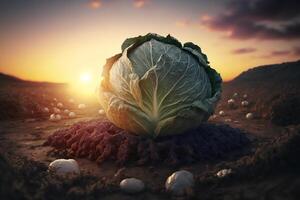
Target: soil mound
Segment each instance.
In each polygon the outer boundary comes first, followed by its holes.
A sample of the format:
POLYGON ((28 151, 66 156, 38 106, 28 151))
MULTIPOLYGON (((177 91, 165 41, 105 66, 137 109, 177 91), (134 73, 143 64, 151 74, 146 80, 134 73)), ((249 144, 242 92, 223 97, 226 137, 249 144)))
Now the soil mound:
POLYGON ((143 165, 150 164, 152 165, 165 163, 167 165, 175 165, 191 163, 206 160, 216 160, 223 159, 231 152, 238 150, 240 151, 247 146, 250 142, 244 133, 238 129, 234 129, 227 125, 203 124, 196 129, 188 132, 184 134, 158 138, 154 140, 149 138, 144 138, 130 134, 114 125, 108 121, 92 120, 94 121, 83 122, 77 123, 66 129, 62 129, 57 131, 50 136, 44 145, 50 145, 61 151, 66 149, 68 154, 77 157, 86 157, 99 163, 110 160, 115 162, 120 165, 126 165, 132 163, 143 165))

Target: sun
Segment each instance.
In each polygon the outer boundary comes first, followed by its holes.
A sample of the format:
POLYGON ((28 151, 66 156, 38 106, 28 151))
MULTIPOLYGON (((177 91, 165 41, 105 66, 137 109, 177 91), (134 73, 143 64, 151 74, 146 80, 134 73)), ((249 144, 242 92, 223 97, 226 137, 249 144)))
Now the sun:
POLYGON ((84 83, 90 83, 92 81, 92 77, 90 73, 84 73, 80 75, 80 81, 84 83))

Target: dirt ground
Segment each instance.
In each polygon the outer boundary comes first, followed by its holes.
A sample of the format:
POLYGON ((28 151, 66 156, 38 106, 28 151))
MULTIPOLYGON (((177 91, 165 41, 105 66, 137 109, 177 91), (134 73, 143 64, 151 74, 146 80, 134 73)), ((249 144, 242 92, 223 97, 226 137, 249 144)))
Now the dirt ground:
MULTIPOLYGON (((46 115, 14 119, 8 119, 0 121, 0 199, 110 199, 114 200, 121 199, 176 199, 165 192, 164 185, 166 178, 175 171, 181 169, 189 170, 195 175, 196 181, 195 190, 185 199, 292 199, 299 199, 300 177, 298 162, 294 165, 290 158, 286 158, 283 162, 278 164, 277 160, 282 160, 282 155, 287 156, 285 150, 286 146, 285 142, 294 136, 281 139, 276 143, 275 139, 286 133, 293 132, 299 135, 300 129, 296 126, 286 127, 276 126, 267 120, 256 116, 252 119, 246 119, 244 114, 251 112, 251 108, 243 108, 239 106, 234 109, 229 108, 226 103, 228 99, 222 99, 216 111, 216 116, 210 118, 208 122, 219 124, 225 123, 235 128, 239 128, 247 133, 247 137, 251 140, 251 148, 246 154, 242 154, 238 157, 230 155, 225 159, 201 162, 176 167, 164 166, 137 166, 133 165, 121 167, 112 162, 108 162, 98 165, 94 162, 84 158, 74 158, 78 161, 81 171, 81 176, 74 179, 64 179, 52 175, 47 172, 47 167, 49 163, 58 158, 66 158, 65 152, 56 150, 52 147, 43 145, 49 135, 59 129, 68 127, 77 122, 95 119, 105 119, 104 115, 99 115, 98 111, 100 107, 96 102, 87 105, 87 109, 79 109, 74 106, 70 108, 77 113, 76 118, 72 119, 65 117, 57 122, 51 122, 46 115), (146 185, 146 190, 140 194, 132 195, 125 194, 120 191, 118 186, 120 181, 127 177, 135 177, 144 181, 146 185), (233 168, 234 173, 230 176, 222 179, 216 177, 214 173, 224 168, 233 168), (217 115, 220 110, 224 110, 225 116, 217 115), (270 155, 265 156, 265 152, 271 151, 270 155), (278 148, 273 148, 275 142, 278 148)), ((288 154, 298 155, 291 146, 293 152, 288 154)), ((300 140, 296 140, 300 146, 300 140)))

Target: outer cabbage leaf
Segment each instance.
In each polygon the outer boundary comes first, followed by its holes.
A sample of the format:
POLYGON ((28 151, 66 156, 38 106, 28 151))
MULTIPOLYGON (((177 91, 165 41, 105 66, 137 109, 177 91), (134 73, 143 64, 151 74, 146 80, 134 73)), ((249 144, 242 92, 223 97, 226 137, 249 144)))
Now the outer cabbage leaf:
POLYGON ((180 43, 174 38, 170 36, 164 37, 153 34, 147 34, 149 35, 126 39, 122 46, 123 53, 108 60, 103 72, 103 80, 100 87, 100 102, 104 109, 109 119, 116 125, 133 133, 154 137, 172 134, 179 134, 187 130, 198 126, 201 122, 206 120, 214 111, 215 106, 220 97, 221 91, 221 79, 218 73, 209 67, 206 55, 202 53, 199 47, 191 43, 186 43, 183 48, 180 43))

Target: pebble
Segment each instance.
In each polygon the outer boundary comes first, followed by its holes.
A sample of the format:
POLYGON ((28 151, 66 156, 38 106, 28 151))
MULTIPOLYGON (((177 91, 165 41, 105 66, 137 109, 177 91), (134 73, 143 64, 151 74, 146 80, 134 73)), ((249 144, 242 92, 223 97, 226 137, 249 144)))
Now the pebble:
POLYGON ((232 119, 228 118, 228 119, 223 120, 226 122, 232 122, 232 119))
POLYGON ((79 109, 83 109, 87 107, 86 106, 85 104, 79 104, 78 107, 79 109))
POLYGON ((253 119, 254 116, 253 113, 247 113, 246 115, 246 119, 253 119))
POLYGON ((219 110, 219 115, 222 116, 226 115, 225 114, 225 113, 222 109, 220 112, 219 110))
POLYGON ((234 99, 230 99, 226 102, 230 105, 232 105, 236 102, 235 101, 234 99))
POLYGON ((76 160, 72 159, 57 159, 50 163, 48 169, 49 172, 53 172, 58 175, 71 175, 80 174, 79 166, 76 160))
POLYGON ((60 101, 58 104, 57 102, 57 107, 60 108, 64 107, 63 106, 63 105, 60 101))
POLYGON ((194 184, 194 177, 192 173, 188 171, 184 170, 174 172, 171 176, 170 175, 167 179, 165 185, 166 190, 172 194, 176 196, 182 196, 186 195, 191 191, 193 190, 194 184))
POLYGON ((232 169, 223 169, 219 171, 216 173, 216 175, 217 177, 222 178, 231 174, 232 173, 232 169))
POLYGON ((57 114, 61 112, 59 108, 54 107, 53 109, 54 113, 56 113, 57 114))
POLYGON ((141 180, 134 178, 125 178, 127 179, 123 179, 120 183, 120 187, 123 192, 132 194, 137 193, 138 193, 144 190, 145 186, 143 182, 141 180))
POLYGON ((238 95, 239 94, 235 92, 233 95, 233 97, 237 97, 238 95))
POLYGON ((248 97, 247 93, 246 95, 245 93, 243 96, 244 99, 247 99, 248 97))
POLYGON ((102 109, 101 109, 98 111, 100 115, 104 115, 105 113, 106 112, 102 109))
POLYGON ((247 107, 249 104, 249 102, 247 101, 242 101, 241 104, 242 106, 247 107))
POLYGON ((65 109, 64 112, 65 114, 69 114, 71 112, 67 109, 65 109))
POLYGON ((46 113, 49 113, 50 109, 49 111, 49 108, 46 107, 42 110, 46 113))
POLYGON ((57 114, 51 114, 49 120, 54 122, 59 121, 62 119, 61 115, 57 114))
POLYGON ((70 118, 75 118, 76 117, 76 113, 72 112, 68 112, 70 113, 68 114, 70 118))

